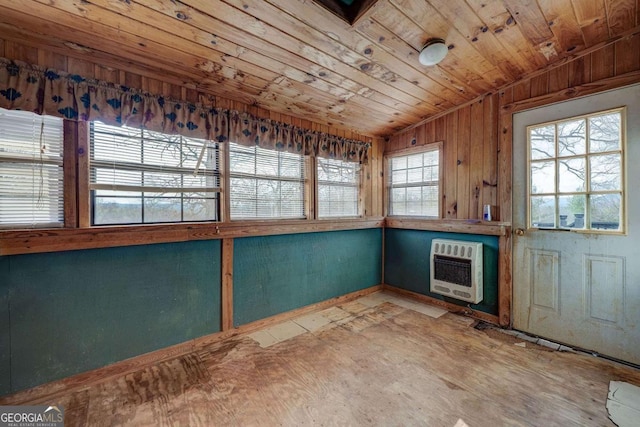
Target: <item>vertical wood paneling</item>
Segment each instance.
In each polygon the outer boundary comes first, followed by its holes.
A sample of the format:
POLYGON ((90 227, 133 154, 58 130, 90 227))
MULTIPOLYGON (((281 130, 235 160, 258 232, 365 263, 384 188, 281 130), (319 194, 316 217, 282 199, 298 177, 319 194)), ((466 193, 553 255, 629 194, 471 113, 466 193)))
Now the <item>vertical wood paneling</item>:
POLYGON ((64 226, 70 228, 75 228, 78 226, 77 203, 77 186, 76 182, 77 178, 77 153, 78 141, 77 122, 64 120, 64 148, 63 163, 64 177, 63 181, 64 187, 64 226))
POLYGON ((619 75, 638 70, 640 69, 640 35, 637 34, 631 37, 622 39, 615 43, 615 57, 616 61, 615 66, 615 71, 616 75, 619 75))
POLYGON ((40 50, 38 52, 38 65, 44 65, 52 67, 59 70, 66 71, 67 69, 67 57, 50 51, 40 50))
POLYGON ((222 331, 233 329, 233 261, 234 239, 222 239, 222 270, 221 309, 221 327, 222 331))
POLYGON ((142 83, 142 76, 129 72, 125 72, 124 75, 124 85, 131 88, 142 88, 143 84, 142 83))
POLYGON ((384 140, 378 138, 372 140, 372 148, 373 158, 370 164, 372 172, 372 186, 371 190, 372 208, 370 215, 375 216, 384 216, 384 190, 386 177, 384 175, 384 165, 383 161, 384 151, 384 140))
POLYGON ((548 88, 549 92, 555 92, 568 87, 569 85, 569 68, 568 64, 564 64, 549 71, 549 86, 548 88))
POLYGON ((471 104, 470 130, 469 165, 470 165, 469 176, 470 205, 469 210, 469 218, 474 219, 478 219, 482 218, 483 200, 482 186, 483 166, 484 157, 483 153, 484 145, 484 114, 483 101, 481 100, 471 104))
POLYGON ((535 97, 549 93, 548 92, 549 73, 545 73, 531 78, 531 86, 530 97, 535 97))
POLYGON ((471 124, 471 107, 467 106, 459 109, 458 127, 456 130, 458 135, 457 146, 458 146, 457 153, 457 206, 458 218, 465 219, 469 218, 470 204, 471 204, 470 195, 470 146, 471 124))
MULTIPOLYGON (((100 65, 96 65, 95 70, 95 75, 96 79, 101 80, 112 83, 119 84, 119 75, 118 71, 112 68, 106 67, 100 65)), ((162 90, 160 93, 164 93, 162 90)), ((69 70, 70 72, 73 70, 69 70)))
POLYGON ((5 41, 5 54, 7 58, 12 59, 18 60, 33 64, 38 64, 38 49, 33 47, 26 46, 16 43, 12 41, 5 41))
POLYGON ((497 211, 497 150, 498 144, 497 129, 498 107, 498 94, 493 94, 485 98, 483 105, 483 155, 482 200, 482 204, 488 204, 492 206, 493 216, 497 219, 499 215, 497 211))
POLYGON ((92 79, 95 78, 95 68, 94 64, 84 60, 69 57, 67 60, 67 69, 71 70, 75 73, 84 77, 92 79))
POLYGON ((591 53, 591 73, 592 81, 596 81, 614 76, 615 72, 615 66, 616 62, 614 58, 615 52, 615 45, 608 45, 591 53))
MULTIPOLYGON (((507 109, 501 107, 499 118, 498 167, 498 203, 500 211, 500 220, 506 222, 511 222, 512 210, 511 204, 512 200, 512 137, 511 112, 507 109)), ((513 91, 511 87, 501 91, 500 98, 500 105, 504 106, 513 103, 513 91)))
POLYGON ((90 204, 91 202, 89 184, 90 155, 89 148, 89 130, 87 122, 80 121, 77 125, 77 177, 78 199, 77 204, 78 208, 78 227, 90 227, 91 223, 90 214, 90 204))
POLYGON ((526 79, 513 86, 514 98, 515 100, 519 100, 528 99, 531 95, 531 79, 526 79))
POLYGON ((0 57, 5 57, 5 41, 1 39, 0 40, 0 57))
POLYGON ((445 116, 446 128, 446 137, 443 146, 445 167, 444 168, 444 188, 445 218, 454 219, 458 218, 457 199, 458 195, 457 190, 457 162, 458 158, 457 149, 457 141, 456 132, 458 128, 458 120, 459 112, 457 110, 445 116))
POLYGON ((568 83, 569 87, 574 87, 591 81, 591 69, 589 65, 591 61, 591 55, 587 55, 576 59, 568 63, 568 83))

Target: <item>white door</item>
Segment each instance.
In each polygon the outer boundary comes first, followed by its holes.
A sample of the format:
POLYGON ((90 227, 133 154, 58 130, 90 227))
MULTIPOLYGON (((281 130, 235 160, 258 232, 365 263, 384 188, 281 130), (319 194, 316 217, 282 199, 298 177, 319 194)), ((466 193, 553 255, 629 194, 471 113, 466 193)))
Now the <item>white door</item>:
POLYGON ((513 116, 513 202, 514 250, 513 254, 514 328, 556 341, 640 365, 640 84, 518 113, 513 116), (620 135, 626 134, 626 144, 621 144, 621 153, 617 151, 615 130, 616 114, 623 118, 620 135), (622 232, 614 231, 621 226, 622 232))

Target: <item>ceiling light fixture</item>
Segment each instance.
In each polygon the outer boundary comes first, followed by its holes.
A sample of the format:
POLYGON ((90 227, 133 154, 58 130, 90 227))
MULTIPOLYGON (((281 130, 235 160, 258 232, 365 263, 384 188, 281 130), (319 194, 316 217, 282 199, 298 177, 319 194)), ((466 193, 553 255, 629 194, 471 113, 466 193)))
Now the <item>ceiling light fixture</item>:
POLYGON ((447 47, 444 40, 440 38, 434 38, 428 40, 420 52, 419 57, 419 62, 426 66, 432 66, 437 64, 442 61, 445 57, 448 51, 447 47))

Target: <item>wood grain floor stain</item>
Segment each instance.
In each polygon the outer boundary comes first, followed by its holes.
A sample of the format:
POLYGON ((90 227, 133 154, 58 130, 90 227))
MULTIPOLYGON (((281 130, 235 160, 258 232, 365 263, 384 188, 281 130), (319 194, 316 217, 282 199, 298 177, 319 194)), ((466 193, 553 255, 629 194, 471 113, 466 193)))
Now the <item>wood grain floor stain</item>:
POLYGON ((101 381, 77 390, 15 403, 32 404, 58 401, 66 409, 66 426, 257 426, 352 425, 377 426, 400 425, 454 426, 460 419, 470 426, 611 426, 605 407, 609 381, 616 380, 640 385, 640 371, 584 355, 548 351, 535 346, 519 347, 497 335, 473 328, 473 321, 450 313, 436 319, 389 302, 370 307, 354 301, 322 312, 331 324, 264 348, 247 336, 239 336, 211 344, 185 355, 151 365, 125 375, 101 381))

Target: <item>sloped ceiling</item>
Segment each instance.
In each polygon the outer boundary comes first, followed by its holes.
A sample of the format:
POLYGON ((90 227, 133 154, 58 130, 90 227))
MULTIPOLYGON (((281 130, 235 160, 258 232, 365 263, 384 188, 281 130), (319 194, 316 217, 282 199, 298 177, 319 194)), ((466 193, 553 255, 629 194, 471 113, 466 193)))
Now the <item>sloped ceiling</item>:
POLYGON ((387 135, 500 87, 531 72, 610 39, 637 30, 640 20, 640 0, 378 0, 356 19, 353 26, 313 0, 0 0, 0 37, 115 67, 125 67, 150 77, 180 82, 200 91, 370 135, 387 135), (423 67, 416 58, 425 41, 434 37, 445 38, 450 54, 436 67, 423 67))

